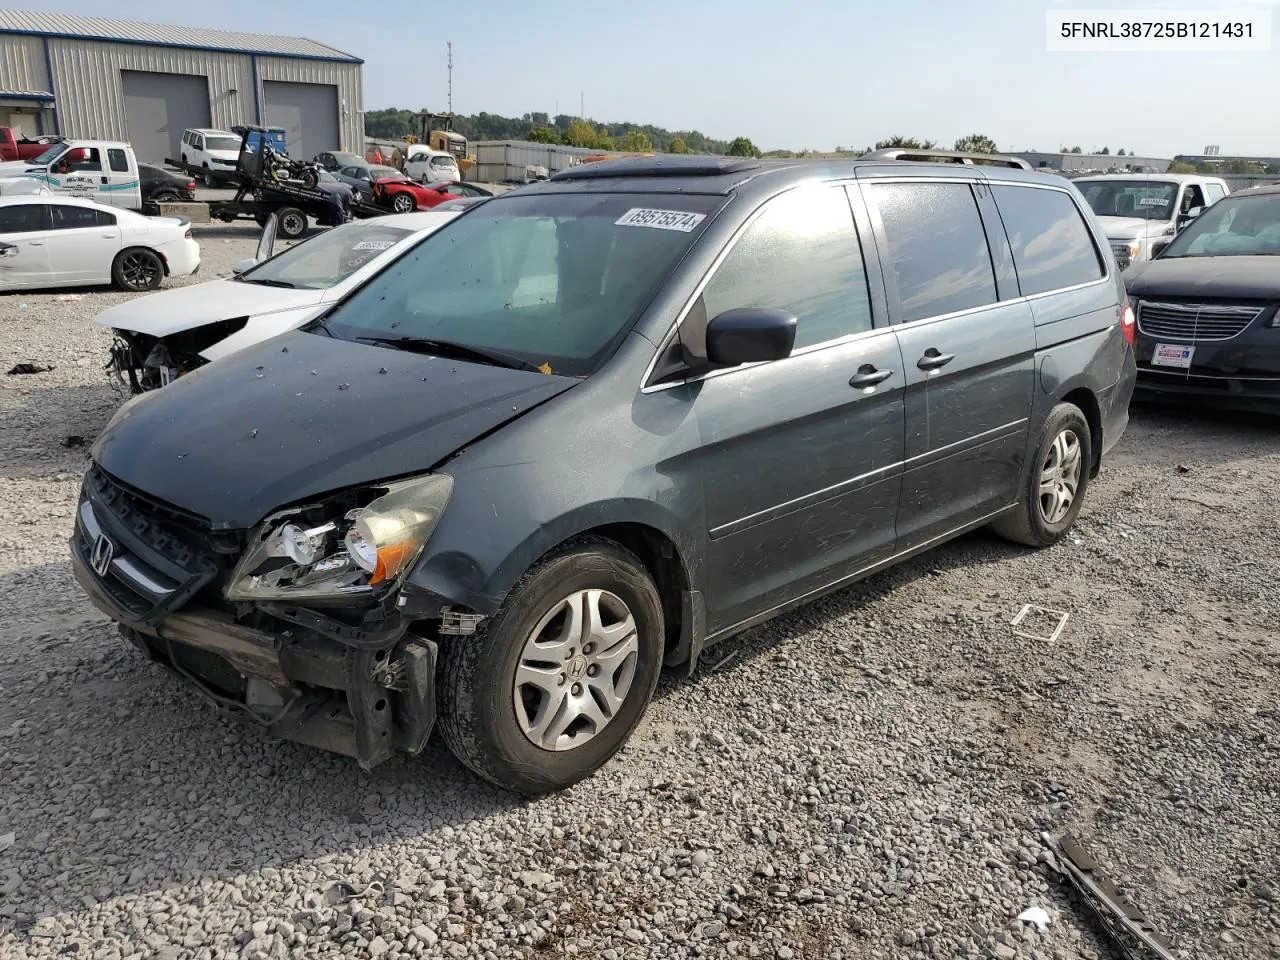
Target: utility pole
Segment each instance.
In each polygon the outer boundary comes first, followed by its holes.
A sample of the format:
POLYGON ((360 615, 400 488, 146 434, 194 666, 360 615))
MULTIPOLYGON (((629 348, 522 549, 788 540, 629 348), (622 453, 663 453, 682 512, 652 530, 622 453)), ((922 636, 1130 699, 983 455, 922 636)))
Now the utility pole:
POLYGON ((580 90, 580 119, 586 120, 585 119, 584 98, 584 94, 580 90))
POLYGON ((448 72, 448 109, 449 113, 453 113, 452 106, 452 72, 453 66, 452 47, 452 43, 450 40, 447 44, 448 56, 447 60, 448 72))

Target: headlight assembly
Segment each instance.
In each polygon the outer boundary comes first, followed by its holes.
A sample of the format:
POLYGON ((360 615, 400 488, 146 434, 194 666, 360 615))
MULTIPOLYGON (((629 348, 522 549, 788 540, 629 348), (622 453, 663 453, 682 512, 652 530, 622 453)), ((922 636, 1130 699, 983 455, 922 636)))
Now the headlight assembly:
POLYGON ((316 523, 305 522, 303 508, 271 516, 256 529, 249 546, 231 578, 226 597, 231 601, 296 600, 331 600, 368 595, 399 583, 420 554, 448 502, 454 481, 448 475, 436 474, 378 486, 384 492, 366 505, 316 523))

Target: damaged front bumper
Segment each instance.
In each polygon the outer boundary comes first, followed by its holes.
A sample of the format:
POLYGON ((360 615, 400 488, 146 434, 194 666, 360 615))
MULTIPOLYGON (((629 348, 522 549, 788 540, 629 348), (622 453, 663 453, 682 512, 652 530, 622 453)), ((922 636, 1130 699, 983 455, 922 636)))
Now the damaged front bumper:
POLYGON ((93 470, 84 487, 70 544, 74 575, 93 603, 120 626, 121 632, 144 654, 175 672, 215 704, 261 726, 272 736, 347 755, 368 770, 397 753, 418 754, 425 746, 435 723, 436 642, 409 629, 415 622, 396 612, 371 611, 356 627, 313 609, 284 604, 248 604, 229 609, 217 597, 221 568, 215 552, 193 548, 192 531, 181 529, 181 518, 152 515, 146 503, 93 470))

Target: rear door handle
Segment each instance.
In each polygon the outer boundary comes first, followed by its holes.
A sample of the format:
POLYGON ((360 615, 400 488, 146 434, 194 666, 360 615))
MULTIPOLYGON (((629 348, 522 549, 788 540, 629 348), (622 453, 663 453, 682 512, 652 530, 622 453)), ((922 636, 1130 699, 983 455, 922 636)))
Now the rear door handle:
POLYGON ((879 370, 870 364, 863 364, 858 371, 849 381, 849 385, 856 388, 871 387, 877 385, 892 376, 893 370, 879 370))
POLYGON ((954 355, 948 354, 942 354, 934 348, 929 348, 925 353, 917 362, 917 367, 922 370, 932 370, 941 368, 950 362, 954 359, 954 355))

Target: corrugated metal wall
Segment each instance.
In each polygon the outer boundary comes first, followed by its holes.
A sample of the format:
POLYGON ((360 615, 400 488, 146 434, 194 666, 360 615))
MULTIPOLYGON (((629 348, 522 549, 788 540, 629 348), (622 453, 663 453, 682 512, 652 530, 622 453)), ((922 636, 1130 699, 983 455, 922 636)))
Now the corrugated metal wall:
POLYGON ((49 41, 57 109, 62 133, 73 138, 129 139, 120 74, 121 69, 207 76, 211 99, 210 113, 212 125, 222 128, 254 120, 252 68, 249 56, 159 47, 54 39, 49 41))
POLYGON ((477 164, 475 180, 483 182, 499 182, 509 179, 524 179, 527 166, 538 166, 547 168, 548 173, 554 173, 567 168, 584 156, 614 155, 621 152, 540 143, 529 141, 487 141, 474 144, 477 164))
POLYGON ((0 42, 0 90, 27 92, 50 91, 42 40, 36 37, 6 36, 0 42))
MULTIPOLYGON (((120 70, 147 71, 205 76, 209 80, 211 123, 220 128, 259 122, 254 101, 254 57, 244 54, 56 38, 49 38, 49 58, 54 73, 51 81, 47 74, 42 38, 6 35, 0 41, 0 89, 54 91, 61 130, 64 136, 100 139, 128 139, 128 133, 120 70)), ((362 77, 360 64, 314 60, 302 60, 258 55, 258 82, 273 80, 334 85, 337 90, 340 149, 363 151, 362 77)))

